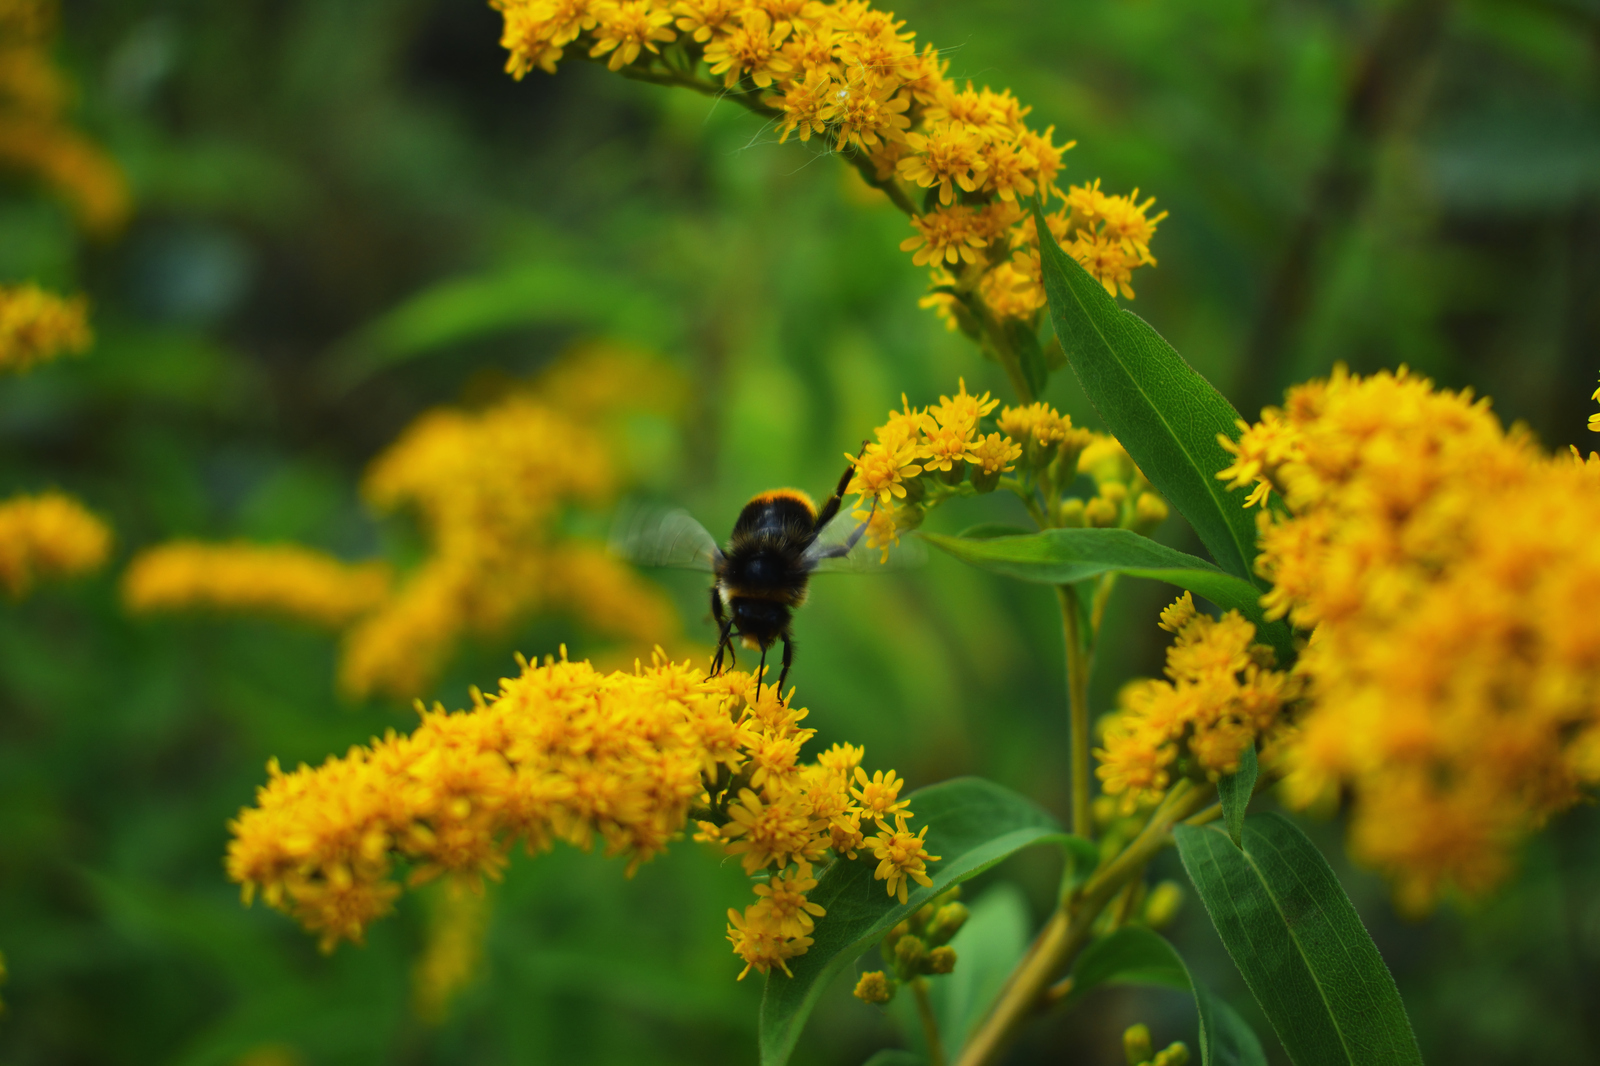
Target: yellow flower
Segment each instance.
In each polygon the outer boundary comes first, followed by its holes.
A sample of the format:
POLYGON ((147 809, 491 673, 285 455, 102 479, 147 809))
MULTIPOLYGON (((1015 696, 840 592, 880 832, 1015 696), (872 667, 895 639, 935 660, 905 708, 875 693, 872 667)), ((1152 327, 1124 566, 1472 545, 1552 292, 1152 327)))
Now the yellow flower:
POLYGON ((949 205, 953 202, 955 186, 969 193, 977 189, 988 168, 983 156, 981 134, 964 124, 951 123, 930 128, 927 134, 909 133, 904 137, 912 153, 900 162, 898 168, 900 175, 924 188, 938 186, 940 204, 949 205))
POLYGON ((901 242, 901 250, 914 252, 913 263, 918 266, 944 263, 955 264, 959 262, 976 263, 982 260, 981 250, 988 246, 988 241, 982 234, 982 218, 976 211, 962 204, 947 208, 939 208, 924 215, 915 216, 909 221, 918 234, 901 242))
POLYGON ((1289 514, 1262 513, 1259 571, 1275 583, 1264 604, 1315 635, 1297 663, 1314 699, 1285 748, 1288 798, 1298 805, 1332 802, 1342 791, 1353 797, 1350 842, 1354 855, 1392 877, 1402 906, 1424 910, 1449 888, 1482 893, 1503 877, 1517 841, 1600 784, 1600 622, 1593 606, 1600 594, 1600 465, 1547 456, 1522 431, 1505 432, 1484 401, 1442 390, 1403 370, 1360 379, 1339 368, 1331 378, 1291 389, 1285 405, 1246 430, 1224 479, 1277 491, 1289 514))
POLYGON ((278 614, 338 629, 376 608, 388 597, 391 569, 383 562, 348 564, 321 552, 290 545, 214 544, 178 540, 143 551, 130 563, 122 579, 123 601, 131 612, 144 613, 199 607, 278 614))
POLYGON ((869 971, 862 974, 852 993, 857 998, 866 1003, 879 1005, 888 1003, 892 999, 893 990, 884 971, 869 971))
POLYGON ((676 22, 677 28, 690 36, 693 41, 703 43, 709 41, 713 35, 727 32, 743 5, 739 0, 681 0, 673 6, 673 12, 679 16, 676 22))
POLYGON ((880 79, 867 67, 848 65, 846 80, 835 88, 830 104, 823 113, 823 119, 836 130, 836 150, 843 151, 848 147, 866 150, 884 143, 903 141, 911 120, 903 113, 911 106, 909 97, 899 92, 899 85, 892 79, 880 79))
POLYGON ((1022 455, 1022 448, 1008 437, 998 433, 991 433, 974 443, 967 456, 967 461, 979 466, 983 475, 990 475, 1012 470, 1015 462, 1022 455))
POLYGON ((908 809, 908 801, 898 800, 898 794, 905 781, 896 777, 894 771, 877 771, 869 778, 864 770, 857 765, 854 772, 857 787, 851 787, 851 795, 857 800, 864 814, 880 819, 908 809))
POLYGON ((925 887, 931 887, 932 882, 926 873, 926 863, 938 861, 941 857, 928 854, 925 845, 926 825, 916 834, 911 834, 906 825, 906 814, 898 813, 892 828, 881 819, 876 821, 880 833, 866 839, 865 844, 871 847, 875 858, 880 860, 874 876, 885 881, 888 894, 896 897, 903 905, 908 899, 907 881, 913 881, 925 887))
POLYGON ((17 496, 0 503, 0 583, 14 598, 26 595, 38 579, 81 575, 101 567, 110 551, 111 533, 106 525, 69 496, 51 490, 35 496, 17 496))
POLYGON ((489 914, 487 894, 455 883, 442 885, 430 902, 426 943, 412 970, 412 997, 417 1013, 425 1023, 437 1025, 444 1021, 452 1001, 474 978, 480 969, 489 914))
MULTIPOLYGON (((401 888, 394 878, 396 862, 408 862, 413 886, 445 872, 469 884, 501 874, 510 848, 520 840, 536 851, 559 839, 586 849, 598 838, 608 854, 628 856, 628 875, 682 834, 695 811, 698 839, 740 857, 747 872, 771 871, 754 904, 730 914, 729 938, 749 969, 765 972, 806 951, 814 924, 826 911, 805 897, 817 884, 812 867, 830 851, 849 859, 860 844, 859 821, 864 812, 846 791, 846 772, 860 769, 861 748, 837 745, 808 767, 794 759, 813 732, 798 725, 805 715, 744 672, 713 676, 658 655, 649 667, 608 674, 562 659, 529 666, 467 712, 422 711, 422 722, 410 736, 391 734, 316 767, 283 773, 274 761, 256 802, 233 822, 226 868, 250 901, 256 893, 318 934, 326 951, 344 939, 359 940, 367 924, 388 912, 401 888), (763 777, 738 777, 752 767, 765 769, 763 777)), ((895 775, 876 774, 878 806, 895 812, 902 834, 908 817, 895 775)), ((900 843, 902 877, 923 869, 911 845, 900 843)))
POLYGON ((0 287, 0 369, 22 372, 66 353, 85 352, 93 341, 87 321, 87 301, 81 296, 66 298, 57 297, 32 284, 0 287))
MULTIPOLYGON (((1590 415, 1588 421, 1588 427, 1591 431, 1600 432, 1600 411, 1590 415)), ((1590 399, 1600 400, 1600 389, 1597 389, 1590 399)))
POLYGON ((705 58, 713 75, 723 74, 725 87, 733 89, 746 74, 756 86, 763 88, 771 85, 775 76, 790 69, 790 64, 781 54, 781 46, 791 29, 790 23, 774 23, 766 12, 754 7, 746 7, 739 12, 739 25, 730 29, 725 36, 718 36, 705 48, 705 58))
POLYGON ((1185 750, 1199 771, 1212 779, 1236 771, 1244 748, 1260 738, 1269 743, 1275 738, 1282 709, 1298 697, 1301 685, 1295 676, 1271 669, 1272 649, 1254 643, 1255 627, 1233 610, 1216 619, 1197 613, 1189 592, 1161 612, 1160 625, 1177 636, 1167 653, 1167 681, 1140 680, 1123 687, 1116 712, 1102 721, 1103 747, 1095 750, 1103 792, 1121 797, 1124 812, 1161 798, 1169 784, 1171 766, 1185 750))
POLYGON ((598 4, 595 9, 597 20, 596 41, 589 54, 594 58, 610 53, 608 68, 614 71, 634 62, 642 49, 658 54, 657 42, 673 41, 677 34, 669 27, 673 20, 673 14, 663 7, 656 6, 649 0, 620 0, 598 4))
POLYGON ((826 133, 826 120, 824 115, 831 103, 836 83, 827 70, 814 67, 808 71, 802 81, 790 82, 784 94, 768 98, 768 104, 780 111, 780 143, 786 140, 789 134, 798 130, 799 140, 808 142, 813 133, 822 134, 826 133))

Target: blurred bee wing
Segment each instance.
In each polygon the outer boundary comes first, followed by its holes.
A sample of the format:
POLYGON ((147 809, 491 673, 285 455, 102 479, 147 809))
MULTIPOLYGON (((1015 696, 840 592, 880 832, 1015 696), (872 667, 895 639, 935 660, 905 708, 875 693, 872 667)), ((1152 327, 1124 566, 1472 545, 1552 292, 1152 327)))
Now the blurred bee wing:
POLYGON ((611 553, 642 567, 670 567, 711 572, 723 553, 709 532, 685 510, 653 508, 644 505, 624 503, 617 511, 608 545, 611 553))
POLYGON ((890 548, 886 559, 882 550, 858 543, 865 524, 845 519, 839 519, 830 523, 808 549, 805 555, 810 573, 873 573, 919 567, 927 561, 926 546, 916 539, 904 539, 890 548))

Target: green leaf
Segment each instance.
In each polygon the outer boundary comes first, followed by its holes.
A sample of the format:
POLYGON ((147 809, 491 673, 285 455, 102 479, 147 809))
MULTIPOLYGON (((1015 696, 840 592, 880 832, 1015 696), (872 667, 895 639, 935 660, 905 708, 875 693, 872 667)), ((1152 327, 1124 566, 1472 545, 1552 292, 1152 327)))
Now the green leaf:
POLYGON ((1126 926, 1087 946, 1074 965, 1072 987, 1065 1005, 1075 1004, 1094 988, 1111 983, 1154 985, 1192 992, 1199 1017, 1199 1044, 1202 1066, 1266 1066, 1267 1060, 1258 1039, 1248 1025, 1223 1001, 1193 979, 1177 950, 1161 936, 1143 926, 1126 926))
POLYGON ((1023 527, 1002 523, 981 523, 964 529, 959 535, 960 538, 980 540, 1006 536, 1028 535, 1030 531, 1023 527))
POLYGON ((1239 413, 1209 382, 1186 363, 1154 329, 1133 313, 1123 309, 1085 269, 1060 249, 1049 230, 1036 199, 1033 209, 1041 240, 1042 276, 1056 333, 1083 388, 1108 427, 1160 493, 1186 517, 1219 565, 1229 573, 1252 582, 1256 542, 1255 517, 1244 508, 1245 490, 1227 490, 1215 474, 1231 464, 1232 456, 1218 444, 1218 434, 1237 439, 1239 413))
POLYGON ((1379 1066, 1422 1063, 1420 1053, 1393 978, 1326 860, 1304 834, 1280 814, 1267 813, 1246 818, 1239 848, 1217 827, 1177 826, 1175 833, 1182 861, 1227 949, 1296 1066, 1379 1066))
POLYGON ((941 860, 928 866, 932 887, 914 886, 906 905, 887 895, 884 882, 874 879, 875 862, 868 853, 853 861, 840 859, 829 866, 808 898, 826 909, 826 915, 818 919, 809 952, 790 962, 793 978, 775 970, 767 979, 760 1015, 760 1055, 763 1066, 781 1066, 788 1059, 808 1015, 830 981, 891 928, 939 892, 979 874, 1025 846, 1058 841, 1065 835, 1052 817, 1025 798, 994 783, 976 778, 960 778, 919 790, 908 797, 914 816, 912 826, 928 825, 927 849, 941 860))
POLYGON ((1019 536, 992 536, 980 539, 921 532, 926 541, 971 565, 1020 580, 1053 585, 1068 584, 1112 572, 1164 581, 1202 596, 1224 609, 1235 609, 1256 625, 1259 639, 1273 646, 1282 662, 1292 661, 1294 652, 1290 630, 1282 620, 1267 622, 1260 604, 1260 590, 1249 582, 1221 571, 1215 565, 1124 529, 1069 528, 1047 530, 1019 536))
POLYGON ((1241 836, 1247 808, 1253 793, 1258 774, 1257 754, 1253 741, 1241 751, 1238 772, 1218 779, 1217 786, 1227 833, 1236 845, 1241 845, 1241 836))

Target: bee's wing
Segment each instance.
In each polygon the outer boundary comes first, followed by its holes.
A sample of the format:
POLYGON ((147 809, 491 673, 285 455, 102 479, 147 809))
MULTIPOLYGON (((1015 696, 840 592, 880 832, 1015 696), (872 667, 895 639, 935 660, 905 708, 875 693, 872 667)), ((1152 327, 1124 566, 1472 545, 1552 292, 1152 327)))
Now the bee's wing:
POLYGON ((881 549, 871 548, 860 540, 866 524, 841 516, 828 524, 803 555, 809 572, 816 573, 872 573, 913 568, 923 565, 927 560, 926 548, 920 540, 903 538, 890 549, 886 559, 881 549))
POLYGON ((637 504, 625 504, 618 508, 609 541, 609 549, 613 554, 643 567, 670 567, 711 572, 723 555, 712 535, 686 511, 679 509, 660 509, 637 504))

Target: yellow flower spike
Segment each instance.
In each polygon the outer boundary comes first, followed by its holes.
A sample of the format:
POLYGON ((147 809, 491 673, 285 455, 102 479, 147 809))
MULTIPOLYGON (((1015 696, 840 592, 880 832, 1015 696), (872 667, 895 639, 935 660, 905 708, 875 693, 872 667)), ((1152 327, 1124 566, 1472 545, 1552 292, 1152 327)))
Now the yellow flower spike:
POLYGON ((19 496, 0 502, 0 587, 17 599, 27 594, 38 580, 81 575, 100 568, 109 553, 113 534, 105 524, 75 500, 62 493, 52 491, 33 496, 19 496))
POLYGON ((348 564, 324 553, 292 545, 214 544, 179 540, 140 552, 122 575, 122 598, 130 612, 150 613, 199 607, 280 615, 336 629, 377 608, 388 597, 391 575, 387 563, 348 564))
POLYGON ((1593 530, 1600 526, 1600 465, 1547 456, 1522 432, 1505 430, 1482 400, 1444 390, 1405 370, 1359 378, 1340 367, 1328 378, 1291 389, 1284 405, 1245 430, 1224 480, 1277 491, 1288 513, 1261 512, 1259 569, 1275 586, 1264 602, 1270 612, 1316 632, 1295 667, 1315 697, 1281 748, 1287 801, 1304 807, 1352 796, 1349 843, 1354 857, 1388 875, 1403 908, 1426 911, 1447 890, 1481 893, 1503 879, 1520 838, 1600 784, 1594 693, 1600 690, 1600 620, 1592 608, 1600 589, 1600 562, 1593 530))
POLYGON ((83 296, 57 297, 30 283, 13 286, 0 285, 0 369, 21 373, 65 354, 80 354, 88 350, 93 341, 87 319, 88 302, 83 296))

